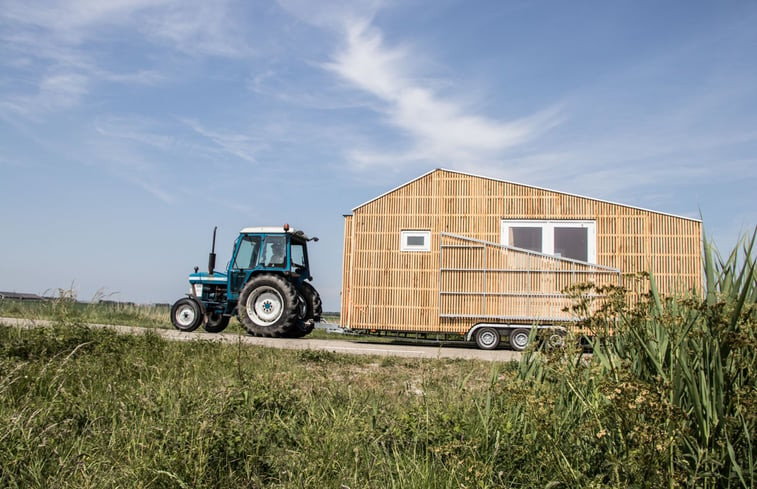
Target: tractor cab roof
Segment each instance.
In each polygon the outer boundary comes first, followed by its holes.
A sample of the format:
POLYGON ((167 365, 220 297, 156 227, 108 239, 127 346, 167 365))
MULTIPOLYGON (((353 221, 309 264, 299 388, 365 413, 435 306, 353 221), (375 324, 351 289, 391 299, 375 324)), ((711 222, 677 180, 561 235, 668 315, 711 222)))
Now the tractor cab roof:
MULTIPOLYGON (((250 227, 246 227, 241 230, 239 234, 284 234, 286 233, 307 241, 312 240, 302 231, 291 228, 287 225, 283 226, 272 226, 250 227)), ((313 239, 317 241, 317 238, 313 239)))

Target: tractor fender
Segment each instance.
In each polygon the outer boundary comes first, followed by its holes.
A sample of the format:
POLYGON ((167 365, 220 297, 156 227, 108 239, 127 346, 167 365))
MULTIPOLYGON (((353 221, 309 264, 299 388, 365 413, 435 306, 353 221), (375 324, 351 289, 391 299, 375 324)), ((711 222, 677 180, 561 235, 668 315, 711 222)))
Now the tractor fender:
POLYGON ((202 314, 205 315, 207 314, 206 306, 205 304, 200 298, 193 294, 187 292, 186 296, 191 299, 195 301, 200 307, 202 314))

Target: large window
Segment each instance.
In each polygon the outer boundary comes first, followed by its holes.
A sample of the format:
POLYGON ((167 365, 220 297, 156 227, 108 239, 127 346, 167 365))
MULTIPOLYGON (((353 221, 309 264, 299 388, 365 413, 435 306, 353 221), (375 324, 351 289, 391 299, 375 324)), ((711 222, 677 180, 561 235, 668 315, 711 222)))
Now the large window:
POLYGON ((506 245, 546 254, 592 263, 596 263, 596 225, 594 221, 563 221, 541 220, 502 220, 502 243, 506 245))
POLYGON ((425 251, 427 252, 431 250, 431 231, 413 230, 406 230, 401 232, 401 240, 400 247, 401 251, 425 251))

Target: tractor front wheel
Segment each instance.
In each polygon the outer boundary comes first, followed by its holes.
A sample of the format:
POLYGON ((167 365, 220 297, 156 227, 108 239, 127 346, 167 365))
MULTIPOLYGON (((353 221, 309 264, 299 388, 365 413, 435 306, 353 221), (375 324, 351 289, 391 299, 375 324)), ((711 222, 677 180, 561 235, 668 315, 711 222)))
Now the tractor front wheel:
POLYGON ((208 314, 206 322, 204 326, 204 330, 209 333, 220 333, 227 327, 229 323, 230 317, 217 312, 212 313, 208 314))
POLYGON ((175 328, 181 331, 188 332, 194 331, 203 321, 203 315, 202 310, 198 302, 188 297, 180 299, 174 303, 171 309, 171 319, 175 328))
POLYGON ((257 336, 279 337, 284 336, 295 324, 298 319, 298 302, 295 289, 292 284, 279 275, 266 274, 254 277, 245 286, 240 294, 238 308, 239 320, 250 334, 257 336))

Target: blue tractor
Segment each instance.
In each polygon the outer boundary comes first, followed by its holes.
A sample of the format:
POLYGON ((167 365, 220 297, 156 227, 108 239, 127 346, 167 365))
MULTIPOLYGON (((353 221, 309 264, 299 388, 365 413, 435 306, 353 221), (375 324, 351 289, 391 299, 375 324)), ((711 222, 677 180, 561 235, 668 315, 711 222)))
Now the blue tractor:
POLYGON ((319 294, 308 281, 312 280, 308 260, 307 243, 319 238, 308 238, 304 232, 284 227, 250 227, 242 229, 234 245, 233 253, 226 272, 215 271, 215 248, 216 228, 213 233, 213 244, 209 255, 208 272, 198 272, 199 266, 189 275, 190 291, 187 296, 176 301, 171 308, 171 319, 174 326, 181 331, 193 331, 202 325, 207 332, 221 332, 226 328, 232 315, 236 315, 240 322, 251 335, 273 337, 301 337, 310 333, 321 318, 322 306, 319 294))

